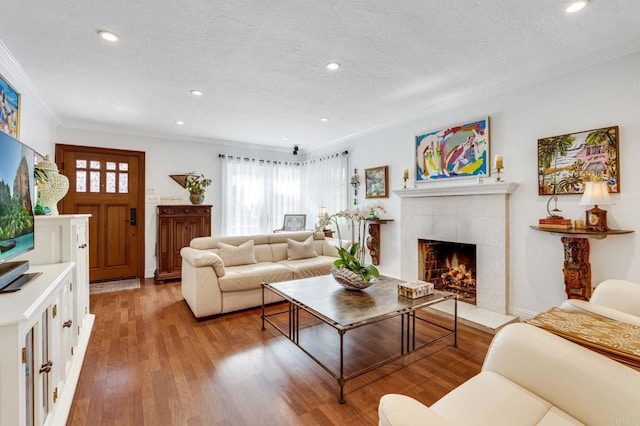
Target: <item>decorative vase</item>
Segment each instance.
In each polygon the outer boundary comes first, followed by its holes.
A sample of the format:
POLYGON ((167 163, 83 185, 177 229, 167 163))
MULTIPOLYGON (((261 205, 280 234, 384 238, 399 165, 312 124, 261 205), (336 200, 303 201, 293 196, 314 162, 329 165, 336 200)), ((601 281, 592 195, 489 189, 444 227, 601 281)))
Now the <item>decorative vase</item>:
POLYGON ((362 290, 367 288, 371 285, 377 281, 377 279, 373 277, 367 282, 361 275, 354 272, 346 268, 342 267, 331 267, 330 272, 336 281, 345 288, 349 290, 362 290))
POLYGON ((190 193, 190 196, 189 196, 191 203, 195 205, 199 205, 203 203, 204 201, 204 193, 190 193))
POLYGON ((42 183, 38 183, 38 192, 42 205, 50 210, 50 215, 60 215, 56 204, 67 194, 69 187, 69 182, 67 177, 59 173, 57 165, 49 160, 49 156, 47 154, 44 160, 38 163, 37 167, 47 172, 47 179, 42 183))

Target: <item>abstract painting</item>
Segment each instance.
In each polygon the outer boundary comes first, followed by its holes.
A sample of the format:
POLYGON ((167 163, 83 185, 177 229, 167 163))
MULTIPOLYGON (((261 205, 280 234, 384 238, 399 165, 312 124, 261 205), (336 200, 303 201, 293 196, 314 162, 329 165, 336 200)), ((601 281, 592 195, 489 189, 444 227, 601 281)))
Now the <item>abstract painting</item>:
POLYGON ((585 183, 591 181, 607 181, 610 193, 620 193, 619 160, 619 135, 617 126, 603 128, 544 138, 538 140, 538 181, 539 195, 549 195, 580 194, 584 192, 585 183))
POLYGON ((490 170, 488 162, 489 156, 489 117, 422 133, 415 137, 416 161, 416 181, 421 182, 441 180, 462 177, 489 176, 490 170))

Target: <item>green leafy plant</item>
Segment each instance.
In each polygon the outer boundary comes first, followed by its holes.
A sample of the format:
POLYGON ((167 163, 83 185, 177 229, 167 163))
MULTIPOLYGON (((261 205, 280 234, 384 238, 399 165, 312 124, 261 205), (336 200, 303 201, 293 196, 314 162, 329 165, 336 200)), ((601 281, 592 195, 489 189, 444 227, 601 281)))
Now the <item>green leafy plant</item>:
POLYGON ((203 194, 206 187, 212 184, 212 180, 204 177, 204 174, 197 175, 194 171, 186 175, 185 187, 190 194, 203 194))
POLYGON ((366 229, 367 221, 374 217, 378 217, 380 213, 386 212, 385 206, 380 203, 375 203, 360 209, 346 210, 322 217, 321 217, 315 232, 319 232, 327 226, 333 224, 337 230, 339 248, 337 248, 340 258, 334 262, 334 267, 343 267, 353 272, 362 276, 365 281, 370 281, 372 277, 379 278, 379 273, 377 269, 374 265, 365 265, 365 249, 366 229), (347 225, 351 232, 351 240, 353 243, 347 250, 343 246, 343 242, 341 228, 339 221, 347 225))
POLYGON ((365 281, 370 281, 372 277, 379 278, 379 272, 374 265, 364 265, 358 260, 357 256, 359 252, 358 247, 358 243, 354 243, 348 250, 342 247, 338 247, 338 253, 340 258, 333 262, 335 267, 344 267, 362 276, 365 281))

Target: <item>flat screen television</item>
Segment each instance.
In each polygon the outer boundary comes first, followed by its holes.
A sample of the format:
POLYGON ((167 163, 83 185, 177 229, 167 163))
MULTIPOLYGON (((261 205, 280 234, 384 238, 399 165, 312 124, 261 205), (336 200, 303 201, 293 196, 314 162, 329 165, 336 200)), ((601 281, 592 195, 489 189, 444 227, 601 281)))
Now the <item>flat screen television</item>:
POLYGON ((8 260, 34 249, 34 165, 35 151, 11 136, 0 131, 0 291, 15 291, 27 281, 29 277, 25 272, 29 269, 28 261, 20 261, 8 262, 8 260))

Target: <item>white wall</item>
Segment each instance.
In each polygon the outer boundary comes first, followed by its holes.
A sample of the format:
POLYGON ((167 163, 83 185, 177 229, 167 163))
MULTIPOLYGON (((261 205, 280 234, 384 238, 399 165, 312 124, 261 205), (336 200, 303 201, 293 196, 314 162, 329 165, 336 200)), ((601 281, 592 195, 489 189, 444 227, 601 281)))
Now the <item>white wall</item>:
POLYGON ((48 103, 0 39, 0 74, 21 94, 20 117, 20 133, 19 138, 22 142, 44 155, 48 153, 52 154, 57 127, 59 120, 55 111, 51 109, 48 103))
MULTIPOLYGON (((190 204, 186 190, 173 180, 169 175, 176 174, 183 174, 194 171, 212 179, 213 183, 206 191, 204 204, 212 204, 212 233, 219 236, 221 227, 220 206, 221 191, 220 187, 221 177, 219 154, 227 154, 249 156, 265 159, 291 159, 290 154, 261 150, 233 147, 224 142, 196 142, 189 140, 168 139, 65 127, 60 127, 55 143, 121 149, 145 152, 146 168, 146 195, 157 197, 181 198, 185 204, 190 204)), ((156 223, 155 208, 158 203, 148 199, 145 214, 145 277, 153 277, 156 266, 155 246, 156 242, 156 223)))
MULTIPOLYGON (((591 65, 579 71, 507 93, 468 103, 352 139, 343 145, 352 153, 352 167, 357 167, 360 173, 366 168, 389 164, 391 189, 401 188, 404 168, 413 169, 414 154, 413 147, 414 137, 417 133, 484 116, 490 116, 490 148, 492 155, 499 153, 504 155, 506 179, 521 183, 511 198, 510 245, 510 312, 526 317, 557 305, 565 298, 562 269, 563 251, 559 237, 529 229, 541 217, 546 216, 547 197, 537 196, 537 139, 545 137, 615 125, 620 127, 620 151, 621 193, 612 196, 616 205, 609 206, 609 226, 613 228, 639 230, 640 206, 640 188, 636 162, 640 157, 640 52, 602 64, 591 65)), ((640 281, 640 234, 613 236, 603 240, 590 240, 593 283, 612 277, 640 281)), ((399 198, 394 194, 385 202, 396 222, 383 226, 381 233, 382 247, 380 271, 399 277, 400 255, 399 198)), ((560 196, 558 202, 564 216, 573 219, 584 219, 585 206, 578 206, 580 196, 560 196)), ((361 197, 361 204, 369 202, 361 197)))

